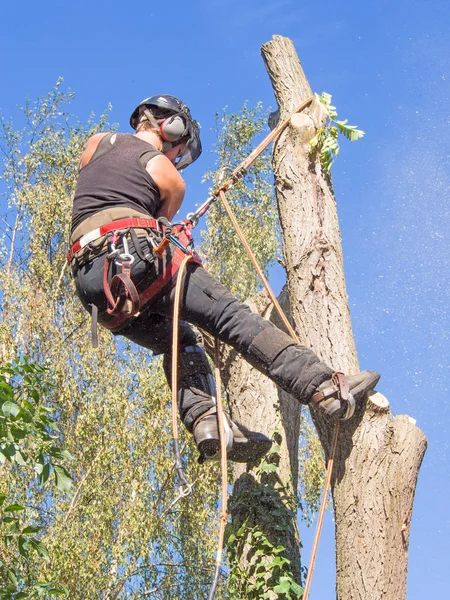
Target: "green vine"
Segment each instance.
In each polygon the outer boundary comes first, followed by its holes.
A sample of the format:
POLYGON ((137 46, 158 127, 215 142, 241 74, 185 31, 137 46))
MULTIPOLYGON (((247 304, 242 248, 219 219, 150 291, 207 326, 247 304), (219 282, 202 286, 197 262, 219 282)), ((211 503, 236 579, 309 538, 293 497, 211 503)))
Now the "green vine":
POLYGON ((328 114, 327 122, 324 128, 320 128, 315 136, 310 142, 310 154, 319 153, 321 163, 326 172, 330 173, 334 160, 338 157, 340 149, 338 141, 339 134, 343 135, 352 142, 364 137, 364 131, 358 130, 356 125, 348 125, 348 120, 341 121, 336 119, 337 115, 336 107, 331 104, 332 96, 324 91, 321 95, 315 94, 316 98, 325 106, 328 114))
POLYGON ((246 518, 243 523, 228 524, 226 530, 226 541, 229 563, 228 592, 233 600, 244 600, 268 599, 293 600, 302 598, 303 588, 296 582, 290 566, 291 561, 285 556, 286 547, 271 542, 271 532, 290 529, 296 513, 296 501, 281 482, 277 474, 281 437, 279 432, 275 432, 274 437, 278 443, 273 448, 272 452, 265 457, 254 472, 254 478, 248 474, 248 482, 242 491, 230 498, 234 513, 238 514, 241 506, 246 514, 249 506, 258 507, 258 514, 246 518), (240 557, 247 557, 245 568, 240 565, 240 557))

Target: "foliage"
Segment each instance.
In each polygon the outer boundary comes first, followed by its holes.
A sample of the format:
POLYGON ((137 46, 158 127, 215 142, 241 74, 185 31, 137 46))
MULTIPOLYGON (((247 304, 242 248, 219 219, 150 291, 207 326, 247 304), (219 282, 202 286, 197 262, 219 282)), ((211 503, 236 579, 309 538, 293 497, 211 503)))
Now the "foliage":
POLYGON ((324 458, 322 447, 314 426, 309 415, 304 414, 302 425, 302 433, 299 446, 299 489, 298 494, 300 499, 301 517, 308 525, 312 525, 314 517, 319 510, 322 492, 325 481, 324 458))
POLYGON ((34 535, 42 531, 43 527, 36 523, 36 509, 28 503, 28 497, 32 495, 36 477, 40 486, 44 487, 53 471, 56 488, 64 492, 70 490, 72 479, 61 462, 73 458, 59 444, 60 436, 54 416, 55 409, 47 406, 45 401, 50 388, 44 379, 45 370, 31 363, 25 358, 22 362, 17 361, 0 368, 0 461, 5 479, 12 478, 23 483, 24 487, 12 490, 8 498, 4 492, 0 492, 0 524, 2 555, 0 562, 0 600, 18 600, 22 598, 38 598, 44 595, 67 595, 67 589, 50 581, 33 581, 29 574, 34 562, 39 573, 39 563, 34 554, 46 561, 50 560, 47 548, 43 542, 34 535))
MULTIPOLYGON (((235 516, 233 523, 227 526, 226 539, 230 565, 229 582, 229 591, 233 600, 250 599, 278 598, 284 600, 292 600, 301 597, 303 589, 296 582, 290 567, 290 561, 285 555, 286 548, 276 542, 277 532, 290 529, 295 515, 296 501, 277 475, 280 449, 280 443, 275 443, 270 454, 261 461, 254 473, 254 477, 247 477, 246 485, 238 494, 234 494, 230 500, 230 507, 235 516), (239 517, 241 510, 245 516, 245 520, 241 523, 239 517), (248 507, 252 507, 252 514, 248 513, 248 507)), ((274 432, 274 439, 281 441, 279 432, 274 432)))
MULTIPOLYGON (((64 494, 51 494, 48 481, 45 486, 33 485, 14 468, 4 478, 5 465, 0 466, 3 493, 8 500, 26 489, 27 504, 40 514, 40 541, 46 545, 51 561, 30 561, 27 576, 33 581, 51 582, 56 579, 68 589, 70 600, 135 600, 146 595, 153 598, 182 597, 188 600, 205 596, 212 577, 216 539, 217 470, 215 465, 199 466, 188 436, 182 431, 183 459, 189 480, 195 484, 192 495, 171 505, 177 494, 174 481, 170 423, 169 394, 159 359, 149 357, 146 351, 101 331, 98 351, 90 348, 88 316, 81 307, 65 262, 69 233, 72 196, 76 179, 78 160, 89 136, 109 128, 108 111, 97 120, 93 116, 84 124, 70 114, 69 105, 73 95, 59 82, 47 96, 26 104, 20 118, 25 126, 19 129, 10 121, 1 120, 0 150, 4 158, 2 178, 3 204, 0 296, 3 306, 3 319, 0 328, 0 357, 3 365, 19 354, 44 367, 52 387, 45 394, 69 452, 77 459, 70 465, 74 486, 64 494)), ((51 597, 55 592, 41 588, 41 597, 51 597)), ((51 464, 61 464, 52 458, 51 464)))
POLYGON ((356 126, 348 125, 348 120, 341 121, 336 119, 337 115, 336 107, 331 105, 332 96, 324 91, 321 95, 315 94, 316 98, 325 106, 328 114, 328 119, 325 127, 319 129, 310 143, 310 153, 319 153, 321 163, 326 172, 330 173, 334 160, 338 157, 340 149, 338 141, 339 133, 351 141, 356 141, 364 136, 364 131, 358 130, 356 126))
MULTIPOLYGON (((261 267, 266 271, 274 261, 279 248, 279 226, 271 176, 270 153, 266 150, 256 161, 243 180, 241 180, 226 193, 227 199, 261 267)), ((202 248, 207 258, 208 270, 240 299, 245 300, 261 289, 261 284, 252 264, 244 251, 224 208, 219 201, 208 212, 206 222, 207 229, 202 235, 203 244, 202 248)), ((222 115, 216 114, 216 128, 217 142, 215 148, 217 154, 216 171, 205 174, 205 180, 211 181, 215 189, 228 173, 227 169, 233 169, 253 150, 255 137, 263 131, 267 118, 267 114, 260 103, 254 108, 249 108, 245 103, 240 113, 229 114, 224 111, 222 115)))

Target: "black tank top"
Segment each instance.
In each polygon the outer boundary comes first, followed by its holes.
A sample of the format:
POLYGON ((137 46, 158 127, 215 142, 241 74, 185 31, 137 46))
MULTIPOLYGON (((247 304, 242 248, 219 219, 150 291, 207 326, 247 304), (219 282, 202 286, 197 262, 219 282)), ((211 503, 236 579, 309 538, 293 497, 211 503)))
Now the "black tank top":
POLYGON ((162 154, 149 143, 131 134, 116 134, 114 144, 110 144, 114 134, 107 134, 100 142, 92 158, 80 171, 77 182, 73 206, 71 233, 84 220, 98 212, 115 207, 127 207, 155 217, 161 203, 159 190, 150 174, 145 169, 146 163, 153 157, 162 154))

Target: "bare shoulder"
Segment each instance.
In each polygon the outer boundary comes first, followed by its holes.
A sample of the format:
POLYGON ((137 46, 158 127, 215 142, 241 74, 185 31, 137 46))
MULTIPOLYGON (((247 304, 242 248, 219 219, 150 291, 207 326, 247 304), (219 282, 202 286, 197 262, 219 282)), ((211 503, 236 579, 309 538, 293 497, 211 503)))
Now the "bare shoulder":
POLYGON ((159 189, 161 194, 164 195, 164 192, 172 189, 185 190, 185 184, 183 178, 169 159, 163 155, 158 155, 153 158, 147 163, 146 168, 147 171, 152 177, 159 189))
POLYGON ((86 145, 80 160, 79 169, 83 168, 90 160, 95 152, 101 140, 106 136, 108 132, 101 132, 103 133, 98 133, 92 136, 88 141, 86 145))

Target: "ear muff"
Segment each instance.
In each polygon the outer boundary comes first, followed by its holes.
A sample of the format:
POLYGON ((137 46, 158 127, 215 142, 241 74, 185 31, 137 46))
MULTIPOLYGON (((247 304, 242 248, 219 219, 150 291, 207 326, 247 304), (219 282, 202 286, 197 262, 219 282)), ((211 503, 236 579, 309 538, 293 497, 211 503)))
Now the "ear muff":
POLYGON ((179 115, 175 115, 166 119, 160 123, 160 132, 162 137, 164 141, 172 143, 178 141, 184 136, 188 134, 188 130, 185 122, 183 118, 179 115))

